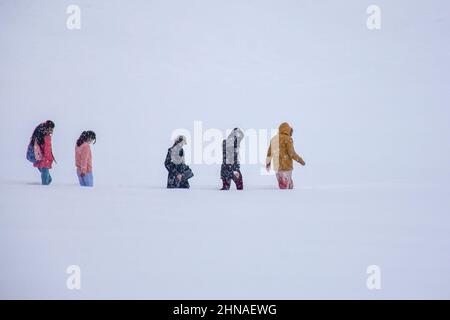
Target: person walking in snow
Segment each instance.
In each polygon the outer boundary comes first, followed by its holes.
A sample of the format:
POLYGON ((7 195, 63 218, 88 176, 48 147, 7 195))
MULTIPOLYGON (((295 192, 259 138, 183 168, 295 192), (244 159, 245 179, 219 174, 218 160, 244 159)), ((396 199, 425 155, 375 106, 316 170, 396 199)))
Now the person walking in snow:
POLYGON ((189 179, 193 177, 193 172, 185 163, 183 146, 187 144, 185 136, 178 136, 175 141, 172 147, 168 149, 167 155, 164 163, 165 167, 168 171, 167 188, 182 188, 186 189, 190 188, 189 179))
POLYGON ((52 136, 55 125, 53 121, 47 119, 47 121, 38 125, 33 132, 32 136, 31 136, 27 151, 27 159, 32 162, 34 167, 38 169, 41 175, 41 181, 42 185, 48 185, 52 182, 52 178, 50 174, 50 169, 52 168, 52 164, 55 159, 52 152, 52 136))
POLYGON ((278 183, 280 189, 293 189, 292 171, 293 169, 293 160, 298 161, 303 167, 305 164, 304 160, 296 153, 294 149, 292 136, 293 130, 286 121, 279 126, 278 134, 274 136, 271 140, 266 159, 266 168, 269 172, 273 158, 273 165, 276 172, 276 176, 278 183))
POLYGON ((90 144, 95 144, 96 140, 96 136, 95 132, 91 131, 83 131, 78 139, 76 143, 75 150, 75 163, 77 171, 77 174, 80 186, 85 187, 93 187, 92 157, 91 149, 90 148, 90 144))
POLYGON ((223 154, 223 162, 221 166, 221 178, 223 185, 221 190, 230 190, 231 180, 233 180, 236 186, 237 190, 243 190, 243 181, 242 174, 240 170, 239 156, 239 152, 240 144, 244 136, 244 134, 242 130, 238 128, 234 128, 227 138, 223 140, 222 148, 223 154))

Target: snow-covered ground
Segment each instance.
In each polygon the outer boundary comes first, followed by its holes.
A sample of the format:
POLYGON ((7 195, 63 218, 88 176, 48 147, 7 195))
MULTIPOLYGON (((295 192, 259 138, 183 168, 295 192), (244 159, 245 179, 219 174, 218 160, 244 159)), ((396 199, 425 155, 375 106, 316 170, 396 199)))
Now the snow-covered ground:
POLYGON ((0 298, 450 298, 450 208, 449 204, 450 178, 450 89, 450 3, 446 0, 417 1, 247 0, 132 0, 0 0, 0 298), (295 146, 308 165, 294 167, 295 190, 283 192, 277 191, 274 176, 260 175, 267 143, 259 139, 258 162, 243 164, 245 191, 219 192, 219 164, 193 163, 192 190, 164 190, 166 173, 163 162, 174 131, 185 128, 193 136, 189 148, 205 150, 211 145, 209 128, 222 133, 234 127, 269 132, 285 120, 293 126, 295 146), (25 150, 34 126, 48 118, 56 122, 53 145, 58 164, 52 169, 53 183, 50 187, 38 186, 39 174, 25 159, 25 150), (93 147, 95 188, 79 189, 74 171, 74 143, 82 131, 90 129, 97 133, 98 143, 93 147), (79 264, 82 274, 82 290, 66 289, 66 267, 79 264), (381 7, 381 30, 368 30, 366 8, 373 3, 381 7), (382 290, 368 290, 366 269, 370 265, 380 266, 382 290), (75 4, 81 9, 81 30, 68 30, 66 8, 75 4), (194 134, 196 120, 202 122, 203 134, 194 134))
POLYGON ((449 189, 441 187, 397 185, 303 187, 281 193, 274 188, 250 187, 244 191, 219 192, 212 188, 194 188, 190 190, 167 190, 148 186, 80 188, 74 185, 59 185, 47 188, 32 184, 14 183, 1 185, 0 248, 0 294, 2 298, 62 298, 66 299, 93 298, 213 299, 218 298, 274 299, 323 298, 449 298, 450 278, 450 248, 449 189), (81 269, 81 290, 68 291, 66 267, 77 264, 81 269), (368 265, 378 265, 381 269, 381 290, 368 290, 366 286, 368 265))

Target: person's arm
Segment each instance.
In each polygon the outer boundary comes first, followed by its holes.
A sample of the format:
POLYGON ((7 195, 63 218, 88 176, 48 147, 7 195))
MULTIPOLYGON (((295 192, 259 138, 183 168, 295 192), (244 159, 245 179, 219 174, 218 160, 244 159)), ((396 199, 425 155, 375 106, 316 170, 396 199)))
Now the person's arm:
POLYGON ((304 160, 296 153, 293 145, 293 141, 291 137, 287 143, 287 147, 288 155, 289 155, 291 159, 293 159, 298 162, 302 165, 304 166, 305 164, 304 160))
POLYGON ((266 162, 266 168, 269 172, 270 169, 272 157, 272 145, 270 141, 268 151, 267 150, 266 162))
POLYGON ((170 174, 175 175, 177 174, 176 170, 176 166, 171 160, 171 150, 169 150, 166 157, 164 164, 166 169, 167 169, 170 174))
POLYGON ((92 147, 88 146, 88 155, 87 164, 92 170, 92 155, 91 148, 92 147))
POLYGON ((88 163, 89 153, 89 147, 88 145, 84 145, 80 151, 80 172, 81 176, 84 176, 87 172, 88 163))

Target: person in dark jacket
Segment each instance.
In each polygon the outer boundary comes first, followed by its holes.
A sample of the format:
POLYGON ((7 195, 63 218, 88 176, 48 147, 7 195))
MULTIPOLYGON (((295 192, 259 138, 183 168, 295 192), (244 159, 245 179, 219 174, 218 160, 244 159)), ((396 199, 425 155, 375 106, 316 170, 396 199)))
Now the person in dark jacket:
POLYGON ((168 152, 165 161, 165 166, 168 171, 167 188, 183 188, 187 189, 190 188, 188 179, 190 179, 193 175, 191 170, 185 163, 183 146, 186 145, 186 138, 183 136, 179 136, 175 141, 172 147, 168 149, 168 152))
POLYGON ((223 162, 221 168, 221 177, 223 185, 221 190, 230 190, 231 180, 233 180, 236 186, 237 190, 243 190, 243 181, 242 174, 240 170, 239 156, 239 152, 240 144, 244 136, 244 134, 241 129, 235 128, 223 142, 222 148, 223 150, 223 162))

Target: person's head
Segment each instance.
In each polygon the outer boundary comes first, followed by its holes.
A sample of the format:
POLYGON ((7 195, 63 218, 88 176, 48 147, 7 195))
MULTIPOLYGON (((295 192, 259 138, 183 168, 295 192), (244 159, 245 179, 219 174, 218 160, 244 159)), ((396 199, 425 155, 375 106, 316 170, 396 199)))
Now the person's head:
POLYGON ((283 122, 279 127, 279 133, 287 135, 292 136, 292 134, 293 130, 287 122, 283 122))
POLYGON ((36 143, 41 146, 45 143, 44 142, 45 136, 52 134, 55 126, 54 122, 50 120, 47 120, 47 121, 40 124, 34 130, 30 140, 30 143, 36 143))
POLYGON ((187 141, 185 136, 181 135, 177 137, 174 142, 173 147, 177 145, 179 145, 181 147, 187 144, 187 141))
POLYGON ((44 133, 47 134, 52 134, 55 127, 55 125, 53 121, 49 120, 47 120, 43 125, 44 129, 44 133))
POLYGON ((96 140, 96 136, 95 132, 88 130, 90 131, 83 131, 77 141, 77 145, 78 147, 82 145, 83 143, 87 143, 89 144, 94 143, 95 145, 96 140))
POLYGON ((240 143, 244 137, 244 132, 239 128, 234 128, 231 132, 228 137, 228 139, 232 140, 236 139, 238 144, 240 144, 240 143))

